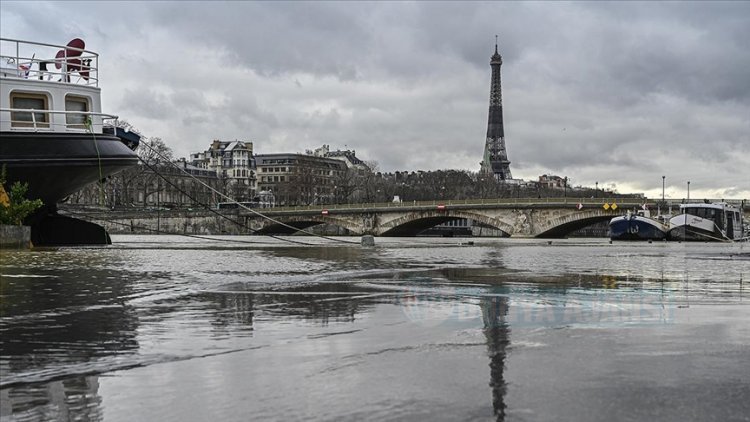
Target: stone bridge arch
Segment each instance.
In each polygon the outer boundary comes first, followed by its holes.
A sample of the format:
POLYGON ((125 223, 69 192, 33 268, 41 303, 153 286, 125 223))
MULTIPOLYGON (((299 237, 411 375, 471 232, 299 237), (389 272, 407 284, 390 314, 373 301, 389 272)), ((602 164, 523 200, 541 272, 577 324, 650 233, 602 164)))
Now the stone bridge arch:
POLYGON ((264 219, 259 229, 257 228, 255 234, 263 235, 268 234, 285 234, 289 235, 316 225, 325 224, 335 225, 343 228, 354 234, 361 234, 362 229, 361 225, 353 223, 351 219, 343 218, 342 216, 310 215, 305 216, 277 217, 273 219, 292 227, 293 228, 268 220, 264 219))
POLYGON ((446 222, 457 219, 469 219, 498 229, 510 236, 513 232, 513 226, 497 218, 482 214, 455 209, 447 209, 443 210, 418 211, 405 214, 395 218, 378 226, 376 234, 383 236, 415 236, 420 232, 427 229, 446 222))
POLYGON ((547 220, 538 223, 535 237, 542 238, 562 238, 574 231, 602 221, 608 221, 619 214, 615 212, 598 209, 596 210, 576 211, 568 214, 547 220))

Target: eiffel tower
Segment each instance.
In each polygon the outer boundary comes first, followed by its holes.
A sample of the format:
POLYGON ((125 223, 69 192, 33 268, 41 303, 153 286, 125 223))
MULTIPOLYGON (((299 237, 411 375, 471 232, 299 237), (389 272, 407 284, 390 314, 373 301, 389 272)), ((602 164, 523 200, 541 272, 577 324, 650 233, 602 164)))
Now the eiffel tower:
POLYGON ((505 145, 502 108, 501 73, 502 58, 498 52, 497 39, 496 35, 495 53, 491 56, 490 64, 492 71, 491 82, 488 127, 483 160, 481 163, 481 173, 486 174, 492 174, 498 181, 502 181, 512 179, 507 153, 505 145))

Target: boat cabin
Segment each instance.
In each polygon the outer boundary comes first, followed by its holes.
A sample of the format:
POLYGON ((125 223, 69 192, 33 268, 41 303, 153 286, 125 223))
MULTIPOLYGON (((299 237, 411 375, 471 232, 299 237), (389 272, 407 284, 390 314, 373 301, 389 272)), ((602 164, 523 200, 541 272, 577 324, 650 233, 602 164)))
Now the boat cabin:
POLYGON ((724 235, 730 239, 738 239, 741 235, 743 230, 741 210, 735 206, 722 201, 715 203, 695 203, 680 205, 681 213, 702 219, 712 221, 715 225, 724 235))
POLYGON ((0 132, 84 132, 103 133, 104 122, 111 123, 118 117, 101 113, 101 93, 98 83, 98 54, 84 49, 83 41, 77 38, 64 46, 0 38, 0 132))

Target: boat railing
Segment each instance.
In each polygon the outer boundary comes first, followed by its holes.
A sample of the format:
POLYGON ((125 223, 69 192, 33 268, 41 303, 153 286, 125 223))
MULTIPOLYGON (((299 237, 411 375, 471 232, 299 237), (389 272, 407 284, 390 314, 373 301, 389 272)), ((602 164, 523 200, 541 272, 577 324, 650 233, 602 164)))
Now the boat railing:
POLYGON ((4 38, 0 38, 0 68, 5 76, 13 76, 25 79, 34 79, 93 86, 98 86, 98 54, 85 49, 68 46, 42 43, 4 38))
POLYGON ((74 111, 62 110, 45 110, 10 108, 0 108, 0 122, 10 122, 11 130, 22 130, 27 131, 31 129, 36 132, 41 131, 69 131, 73 132, 90 131, 96 133, 102 133, 104 125, 110 125, 117 126, 119 117, 114 115, 97 112, 74 111), (65 123, 56 123, 56 119, 50 119, 46 114, 65 115, 65 123), (18 119, 20 113, 26 119, 18 119))

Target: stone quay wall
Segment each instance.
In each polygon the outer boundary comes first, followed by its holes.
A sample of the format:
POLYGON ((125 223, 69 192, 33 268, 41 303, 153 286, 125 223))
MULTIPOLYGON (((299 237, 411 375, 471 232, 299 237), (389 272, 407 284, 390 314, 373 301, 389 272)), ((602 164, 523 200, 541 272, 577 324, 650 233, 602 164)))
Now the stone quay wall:
POLYGON ((86 210, 61 208, 60 213, 100 225, 111 234, 158 234, 223 235, 251 234, 252 231, 244 227, 245 217, 239 216, 237 210, 222 210, 223 217, 209 211, 199 210, 150 210, 146 209, 132 210, 116 210, 90 209, 86 210), (242 224, 237 224, 229 220, 237 221, 242 224))
POLYGON ((31 249, 31 230, 29 226, 7 225, 0 225, 0 249, 20 250, 25 249, 31 249))

